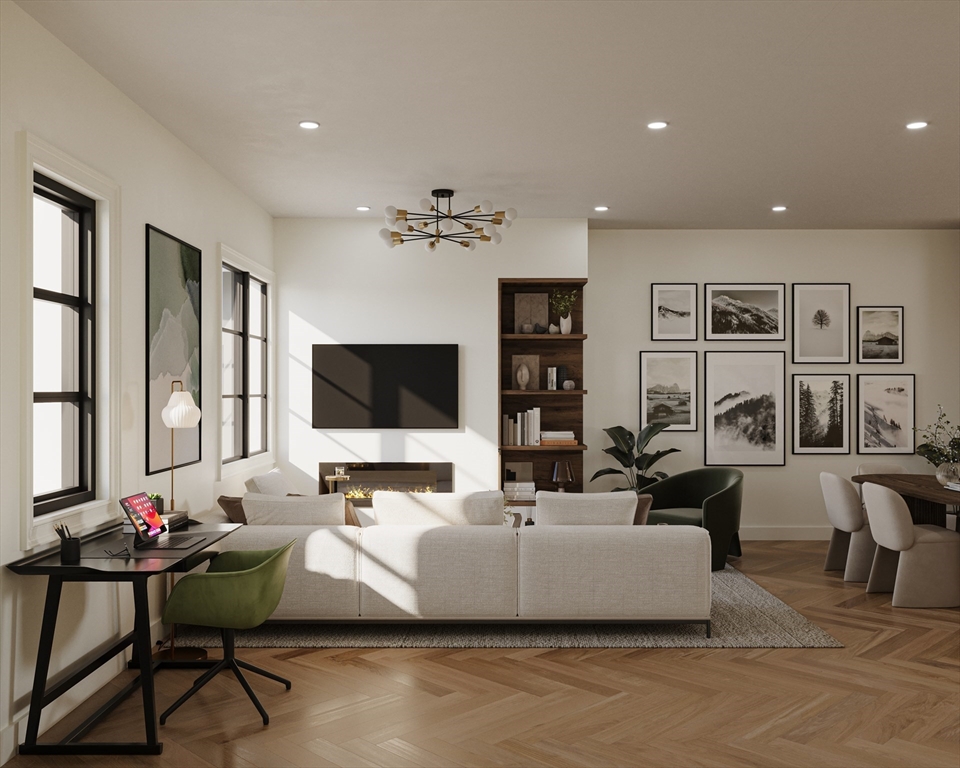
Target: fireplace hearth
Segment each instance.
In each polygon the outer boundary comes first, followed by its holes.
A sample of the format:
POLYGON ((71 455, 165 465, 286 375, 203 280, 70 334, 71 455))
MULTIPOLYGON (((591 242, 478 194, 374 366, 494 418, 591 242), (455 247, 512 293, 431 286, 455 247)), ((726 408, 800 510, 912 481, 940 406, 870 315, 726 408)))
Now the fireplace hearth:
POLYGON ((453 491, 453 464, 445 462, 321 462, 319 466, 319 494, 342 492, 355 506, 366 507, 372 506, 372 495, 376 490, 430 493, 448 493, 453 491), (342 468, 342 474, 338 475, 338 468, 342 468))

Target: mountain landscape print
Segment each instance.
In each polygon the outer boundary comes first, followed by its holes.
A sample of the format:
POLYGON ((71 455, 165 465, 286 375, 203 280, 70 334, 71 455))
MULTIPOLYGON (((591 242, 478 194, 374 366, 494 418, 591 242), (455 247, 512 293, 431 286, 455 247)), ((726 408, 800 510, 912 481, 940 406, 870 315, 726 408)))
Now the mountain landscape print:
POLYGON ((902 345, 903 307, 858 307, 858 328, 859 346, 858 363, 903 363, 902 345))
POLYGON ((706 422, 707 464, 752 465, 783 465, 784 408, 783 371, 785 355, 781 352, 739 353, 706 352, 707 407, 706 422))
POLYGON ((794 374, 794 453, 849 453, 849 406, 850 378, 848 374, 833 375, 827 374, 794 374))
POLYGON ((652 313, 651 336, 652 340, 693 340, 697 338, 696 323, 697 284, 652 284, 652 313))
POLYGON ((672 425, 667 429, 678 431, 693 431, 697 430, 695 393, 693 389, 696 385, 696 352, 641 352, 641 428, 656 422, 672 425))
POLYGON ((914 374, 883 376, 860 374, 858 380, 860 419, 860 440, 859 453, 914 453, 914 374))
POLYGON ((784 284, 707 284, 706 289, 706 339, 763 340, 783 340, 783 335, 784 284))

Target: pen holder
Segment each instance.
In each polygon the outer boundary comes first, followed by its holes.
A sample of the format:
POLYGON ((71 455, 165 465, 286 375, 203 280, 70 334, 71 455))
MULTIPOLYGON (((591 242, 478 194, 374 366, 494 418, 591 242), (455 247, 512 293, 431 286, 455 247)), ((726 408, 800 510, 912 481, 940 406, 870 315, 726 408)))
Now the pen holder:
POLYGON ((60 560, 62 564, 79 564, 80 560, 81 546, 81 538, 68 538, 61 541, 60 554, 60 560))

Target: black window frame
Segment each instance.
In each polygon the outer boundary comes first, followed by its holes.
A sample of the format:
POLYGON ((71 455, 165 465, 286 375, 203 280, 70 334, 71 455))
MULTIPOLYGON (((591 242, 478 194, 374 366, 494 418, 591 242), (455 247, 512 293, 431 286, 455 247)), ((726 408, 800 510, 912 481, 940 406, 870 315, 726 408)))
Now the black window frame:
POLYGON ((225 458, 221 455, 222 466, 266 453, 270 451, 268 427, 269 419, 267 406, 269 376, 268 331, 269 303, 268 283, 247 271, 223 261, 221 265, 221 294, 224 271, 228 271, 239 277, 241 293, 240 330, 224 327, 221 316, 221 335, 226 334, 239 337, 241 341, 241 390, 235 394, 224 394, 223 389, 223 371, 221 368, 221 399, 238 401, 240 405, 241 423, 241 454, 225 458), (263 363, 261 367, 262 385, 262 394, 256 395, 250 394, 250 377, 249 348, 251 340, 263 341, 265 351, 263 363), (262 400, 261 419, 262 450, 250 451, 250 400, 254 398, 262 400), (250 310, 251 282, 258 284, 263 295, 263 310, 261 314, 261 335, 250 334, 250 310))
POLYGON ((34 172, 33 193, 76 215, 79 229, 77 249, 77 296, 33 286, 33 299, 74 308, 78 316, 77 346, 78 350, 77 391, 33 391, 33 403, 75 403, 78 408, 78 425, 76 439, 78 486, 33 496, 33 516, 38 517, 96 499, 97 416, 96 411, 96 373, 97 369, 96 316, 97 283, 96 278, 96 201, 89 197, 38 172, 34 172))

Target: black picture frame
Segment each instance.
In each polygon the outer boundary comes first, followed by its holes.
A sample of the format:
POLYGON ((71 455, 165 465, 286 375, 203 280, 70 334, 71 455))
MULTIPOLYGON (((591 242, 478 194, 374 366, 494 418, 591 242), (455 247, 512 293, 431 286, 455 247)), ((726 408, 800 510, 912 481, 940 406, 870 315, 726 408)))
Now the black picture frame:
POLYGON ((850 440, 852 420, 850 414, 852 398, 851 385, 851 374, 793 373, 792 378, 792 427, 791 454, 796 455, 849 455, 851 451, 850 440), (802 407, 798 384, 805 380, 809 381, 815 379, 844 381, 843 408, 843 414, 840 427, 845 444, 838 448, 823 446, 804 447, 799 444, 802 438, 802 429, 801 424, 803 420, 801 414, 802 407))
POLYGON ((904 307, 896 305, 864 305, 856 307, 857 317, 857 364, 880 364, 893 365, 903 364, 905 359, 904 338, 904 307), (894 310, 898 311, 897 338, 897 357, 893 358, 875 357, 865 357, 863 336, 865 332, 872 332, 880 329, 863 329, 864 322, 863 317, 863 312, 889 312, 894 310))
MULTIPOLYGON (((190 391, 197 406, 202 408, 201 392, 202 352, 202 253, 200 249, 150 224, 145 224, 145 231, 145 451, 145 474, 149 476, 170 470, 170 430, 162 423, 161 412, 169 398, 171 381, 181 380, 185 390, 190 391), (187 345, 181 350, 165 350, 162 356, 151 352, 176 334, 165 333, 164 324, 178 323, 180 332, 188 337, 187 345), (186 366, 180 371, 163 370, 170 360, 179 360, 182 354, 186 366), (169 306, 164 297, 182 299, 179 307, 169 306), (194 321, 196 325, 194 345, 190 341, 194 321), (165 318, 164 309, 169 312, 170 318, 165 318), (157 437, 162 434, 162 446, 157 437), (182 283, 178 292, 176 285, 182 283)), ((174 430, 176 469, 202 461, 202 419, 195 428, 174 430)))
POLYGON ((699 303, 699 283, 651 283, 651 341, 698 341, 698 322, 697 315, 699 303), (677 290, 686 289, 691 293, 690 310, 690 331, 686 333, 674 333, 658 332, 658 320, 659 316, 658 309, 660 303, 657 297, 658 290, 671 289, 677 290))
MULTIPOLYGON (((704 283, 704 341, 733 341, 737 342, 756 341, 785 341, 786 317, 786 283, 704 283), (737 293, 748 293, 752 291, 776 291, 778 295, 776 324, 778 329, 773 333, 746 333, 742 332, 730 333, 720 333, 712 329, 713 311, 713 302, 710 294, 716 290, 735 294, 730 299, 742 305, 736 298, 737 293)), ((743 320, 744 327, 756 326, 756 324, 770 321, 770 312, 760 307, 752 306, 747 312, 732 310, 733 314, 747 315, 743 320)))
POLYGON ((658 358, 671 357, 692 361, 692 371, 690 377, 690 389, 688 396, 690 411, 690 425, 672 424, 663 431, 688 432, 695 432, 699 430, 698 417, 698 355, 696 350, 650 350, 640 352, 639 373, 640 392, 639 397, 639 421, 641 430, 649 423, 647 416, 647 394, 645 390, 645 375, 644 362, 646 358, 658 358))
POLYGON ((916 425, 916 376, 912 373, 859 373, 857 377, 857 455, 912 455, 916 453, 916 434, 913 429, 916 425), (909 418, 909 424, 900 424, 886 411, 876 414, 876 406, 873 406, 873 414, 875 418, 879 415, 888 427, 890 423, 886 419, 893 419, 897 432, 906 436, 908 445, 901 448, 893 447, 885 448, 881 446, 865 447, 865 427, 870 426, 882 435, 885 429, 875 421, 872 425, 867 424, 868 419, 865 419, 864 382, 869 379, 891 380, 879 383, 884 392, 890 393, 891 388, 886 384, 896 384, 901 380, 905 381, 909 380, 908 401, 903 407, 904 414, 909 418))
MULTIPOLYGON (((793 364, 851 364, 850 348, 850 339, 851 287, 850 283, 792 283, 792 333, 791 340, 793 364), (805 321, 801 319, 800 313, 808 309, 802 300, 798 300, 798 287, 803 293, 803 289, 841 289, 841 301, 843 305, 838 313, 843 320, 843 327, 841 333, 841 355, 830 355, 802 354, 802 338, 805 321)), ((831 306, 817 308, 816 312, 826 311, 825 327, 829 327, 838 315, 837 310, 831 306), (828 310, 833 310, 833 316, 829 314, 828 310)), ((806 311, 813 327, 813 316, 806 311)), ((819 333, 808 328, 806 333, 819 333)))

